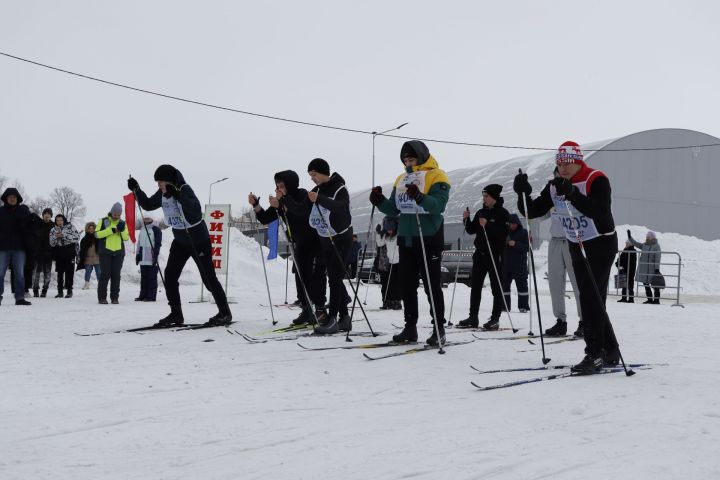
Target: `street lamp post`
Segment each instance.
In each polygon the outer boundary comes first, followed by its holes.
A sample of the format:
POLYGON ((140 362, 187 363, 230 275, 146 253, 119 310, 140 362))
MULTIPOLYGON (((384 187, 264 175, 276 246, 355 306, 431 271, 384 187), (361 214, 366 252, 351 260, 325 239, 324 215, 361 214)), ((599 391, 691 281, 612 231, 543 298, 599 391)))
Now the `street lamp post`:
POLYGON ((220 179, 211 183, 209 187, 209 195, 208 204, 211 204, 212 186, 215 184, 220 183, 226 180, 228 180, 229 177, 225 177, 225 178, 220 179))
POLYGON ((394 128, 386 130, 381 132, 377 132, 373 131, 372 134, 372 181, 371 188, 375 186, 375 140, 376 136, 398 130, 407 125, 408 123, 406 122, 394 128))

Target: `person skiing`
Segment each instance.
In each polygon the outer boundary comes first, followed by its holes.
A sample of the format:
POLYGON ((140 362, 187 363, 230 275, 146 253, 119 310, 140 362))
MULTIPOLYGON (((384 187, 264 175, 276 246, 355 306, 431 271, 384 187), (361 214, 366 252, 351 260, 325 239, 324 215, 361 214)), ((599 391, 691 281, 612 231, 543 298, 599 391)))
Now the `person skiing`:
POLYGON ((36 253, 36 260, 33 278, 33 297, 46 297, 50 283, 52 274, 52 260, 50 242, 50 231, 54 225, 52 220, 53 214, 51 208, 45 208, 42 213, 42 223, 37 227, 38 231, 38 247, 36 253), (40 278, 42 274, 43 280, 42 290, 40 290, 40 278))
POLYGON ((418 304, 417 289, 421 277, 429 303, 435 307, 434 318, 437 327, 426 341, 428 345, 437 346, 445 343, 444 297, 442 293, 441 276, 442 251, 444 244, 444 212, 451 188, 449 179, 422 141, 413 140, 403 143, 400 153, 400 159, 405 171, 397 177, 389 199, 385 197, 380 186, 373 187, 368 200, 386 215, 399 217, 397 233, 399 253, 399 277, 402 281, 402 295, 405 325, 401 333, 393 336, 393 342, 404 343, 417 341, 418 304), (418 229, 418 216, 420 225, 418 229))
POLYGON ((138 203, 146 212, 162 208, 165 219, 165 224, 172 228, 174 236, 165 270, 166 294, 171 312, 157 323, 158 328, 184 324, 179 289, 179 277, 188 259, 192 257, 197 266, 204 285, 211 293, 219 310, 205 325, 210 326, 224 326, 232 323, 232 316, 227 300, 226 294, 216 275, 212 262, 212 256, 209 232, 203 217, 200 203, 193 190, 186 182, 180 171, 171 165, 164 164, 158 167, 153 176, 159 188, 150 198, 141 190, 137 181, 131 176, 126 184, 135 194, 138 203))
POLYGON ((624 274, 626 278, 625 285, 622 289, 622 296, 618 303, 634 303, 634 291, 635 277, 637 265, 637 254, 633 243, 628 239, 625 244, 625 248, 620 254, 615 264, 618 270, 619 274, 624 274))
POLYGON ((84 275, 85 283, 82 289, 89 290, 93 271, 95 271, 96 279, 99 283, 100 279, 100 268, 99 241, 95 236, 97 226, 95 222, 88 222, 85 226, 85 234, 80 242, 80 252, 78 258, 78 263, 77 270, 85 270, 84 275))
POLYGON ((15 275, 15 304, 21 306, 32 305, 25 298, 25 280, 24 276, 27 244, 30 226, 30 210, 26 205, 22 205, 23 199, 19 192, 16 188, 7 188, 0 198, 3 204, 0 208, 0 304, 4 290, 5 277, 8 267, 12 264, 15 275))
POLYGON ((73 295, 73 288, 75 268, 75 264, 78 251, 78 245, 79 233, 63 214, 57 214, 55 217, 55 227, 52 228, 49 235, 49 241, 50 245, 53 250, 52 255, 56 265, 58 294, 54 298, 63 298, 63 290, 66 290, 65 298, 71 298, 73 295))
POLYGON ((477 328, 479 324, 479 310, 485 277, 489 276, 493 302, 490 319, 481 327, 486 330, 499 330, 499 319, 504 307, 503 291, 497 277, 502 274, 503 262, 503 254, 509 230, 509 213, 503 206, 504 200, 501 194, 503 186, 496 184, 490 184, 482 190, 483 208, 477 211, 471 221, 468 210, 463 211, 463 219, 467 233, 475 236, 474 244, 475 248, 471 277, 471 286, 470 309, 468 318, 459 322, 457 327, 464 328, 477 328))
POLYGON ((158 283, 157 278, 159 270, 158 259, 162 243, 162 233, 157 221, 150 217, 146 217, 136 222, 137 237, 138 239, 136 255, 136 264, 140 266, 140 272, 141 276, 139 296, 135 298, 135 301, 155 302, 157 297, 158 283))
POLYGON ((601 370, 603 366, 617 365, 620 359, 619 347, 605 305, 609 276, 617 248, 617 238, 611 207, 611 188, 609 179, 603 172, 590 168, 585 164, 580 146, 575 142, 567 141, 560 146, 556 155, 556 162, 560 176, 548 182, 536 199, 530 199, 532 188, 528 181, 527 174, 521 173, 515 177, 513 187, 518 196, 518 210, 529 218, 541 217, 554 207, 561 220, 569 243, 573 266, 578 284, 586 347, 584 359, 571 368, 574 373, 591 374, 601 370), (522 195, 527 197, 528 212, 524 211, 522 195), (582 248, 587 258, 586 265, 582 248))
POLYGON ((313 205, 309 217, 309 225, 315 229, 319 237, 323 260, 327 273, 328 282, 330 289, 330 299, 329 312, 325 312, 324 307, 315 313, 319 323, 313 331, 317 334, 331 334, 340 331, 351 331, 352 325, 346 302, 348 295, 343 281, 346 275, 346 260, 352 245, 352 237, 353 229, 351 224, 350 201, 344 179, 336 172, 330 174, 329 164, 321 158, 315 158, 308 164, 308 173, 315 186, 308 194, 308 199, 313 205))
POLYGON ((502 285, 505 298, 505 305, 509 310, 511 307, 511 284, 514 280, 518 295, 518 308, 521 313, 529 312, 528 266, 528 232, 521 226, 519 218, 517 214, 514 213, 509 215, 509 229, 508 236, 503 257, 503 266, 502 285))
POLYGON ((288 230, 288 235, 293 247, 293 272, 302 310, 292 324, 299 325, 314 322, 313 308, 323 309, 326 299, 326 285, 325 268, 321 258, 321 252, 318 234, 308 223, 312 207, 307 190, 299 187, 299 177, 295 171, 287 170, 275 173, 274 178, 276 188, 274 196, 269 196, 270 207, 264 210, 258 198, 251 191, 248 195, 248 201, 253 208, 257 219, 261 224, 266 225, 276 220, 280 219, 288 230), (303 292, 303 284, 312 303, 308 304, 303 292))

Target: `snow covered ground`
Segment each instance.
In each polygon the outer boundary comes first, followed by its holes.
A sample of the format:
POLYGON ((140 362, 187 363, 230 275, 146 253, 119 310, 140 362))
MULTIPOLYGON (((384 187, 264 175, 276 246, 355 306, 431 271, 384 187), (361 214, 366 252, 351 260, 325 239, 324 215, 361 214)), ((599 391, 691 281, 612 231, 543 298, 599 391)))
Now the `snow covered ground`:
MULTIPOLYGON (((0 307, 0 479, 720 479, 720 401, 716 373, 720 368, 718 317, 719 297, 713 297, 713 282, 719 276, 718 241, 694 243, 685 236, 676 245, 692 245, 683 253, 689 277, 683 279, 686 290, 685 307, 607 303, 627 362, 667 363, 631 377, 620 374, 565 379, 481 393, 469 381, 485 385, 535 376, 534 373, 475 374, 468 365, 490 369, 541 365, 540 348, 524 340, 477 342, 448 348, 445 356, 434 351, 370 362, 362 357, 362 350, 303 351, 294 341, 250 344, 223 329, 171 332, 121 333, 81 338, 73 333, 106 332, 153 323, 167 312, 166 302, 136 303, 135 267, 127 261, 120 305, 97 305, 94 291, 77 290, 75 299, 34 299, 34 306, 17 309, 7 301, 0 307)), ((236 300, 234 328, 245 333, 261 334, 271 327, 257 244, 235 235, 229 295, 236 300)), ((582 357, 582 341, 547 345, 551 366, 576 362, 582 357)), ((386 341, 402 321, 402 313, 369 311, 372 325, 386 341)), ((276 304, 284 300, 285 262, 268 262, 276 304)), ((211 303, 185 303, 186 321, 202 321, 215 312, 211 303)), ((184 300, 195 300, 199 294, 196 268, 189 266, 182 291, 184 300)), ((456 291, 453 321, 467 314, 469 290, 461 284, 456 291)), ((343 338, 305 338, 300 340, 306 346, 346 345, 343 338)), ((549 297, 540 281, 543 322, 546 329, 552 322, 549 297)), ((512 313, 514 324, 525 334, 528 329, 528 314, 512 313)), ((369 287, 368 308, 375 310, 380 302, 379 287, 369 287)), ((274 313, 285 326, 298 312, 279 307, 274 313)), ((663 248, 683 251, 673 244, 672 236, 659 235, 663 248)), ((472 338, 466 331, 449 334, 450 340, 472 338)), ((426 305, 421 336, 430 334, 426 305)), ((570 326, 575 327, 574 302, 569 300, 570 326)), ((489 315, 489 298, 483 298, 481 317, 489 315)), ((504 337, 511 333, 482 333, 483 337, 504 337)), ((367 353, 376 354, 404 349, 401 346, 367 353)), ((368 331, 363 321, 354 324, 356 331, 368 331)), ((645 233, 640 227, 632 227, 637 239, 645 233)), ((448 308, 453 288, 445 290, 448 308)))

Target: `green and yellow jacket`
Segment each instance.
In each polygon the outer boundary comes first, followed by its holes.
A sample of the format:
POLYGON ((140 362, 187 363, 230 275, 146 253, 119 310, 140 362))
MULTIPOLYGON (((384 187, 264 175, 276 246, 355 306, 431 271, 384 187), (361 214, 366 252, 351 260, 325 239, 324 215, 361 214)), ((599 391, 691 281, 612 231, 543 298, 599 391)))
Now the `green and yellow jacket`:
POLYGON ((114 220, 110 214, 98 222, 98 228, 95 233, 96 238, 100 239, 98 253, 101 255, 111 255, 113 256, 124 255, 124 242, 130 239, 126 223, 123 219, 114 220), (116 233, 113 233, 113 228, 116 228, 116 233))

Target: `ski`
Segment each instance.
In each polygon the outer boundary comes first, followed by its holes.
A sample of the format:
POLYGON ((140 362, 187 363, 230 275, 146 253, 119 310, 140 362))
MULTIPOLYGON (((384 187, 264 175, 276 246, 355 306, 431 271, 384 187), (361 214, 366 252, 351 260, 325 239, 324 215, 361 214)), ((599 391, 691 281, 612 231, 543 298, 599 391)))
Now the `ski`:
MULTIPOLYGON (((398 352, 377 356, 371 356, 365 353, 362 354, 366 359, 371 360, 377 360, 399 356, 417 353, 427 351, 437 350, 439 348, 436 346, 424 345, 421 346, 398 352)), ((476 340, 468 340, 466 341, 455 341, 445 342, 444 347, 448 347, 453 346, 462 345, 474 342, 476 340)))
POLYGON ((185 324, 181 325, 161 326, 156 324, 156 325, 147 326, 128 329, 119 330, 107 332, 87 333, 74 333, 74 335, 84 337, 123 333, 132 333, 148 331, 155 330, 164 330, 175 329, 183 327, 196 327, 205 324, 185 324))
POLYGON ((388 347, 408 345, 413 345, 417 343, 401 343, 389 341, 390 342, 375 343, 352 345, 337 346, 323 347, 307 347, 301 344, 302 343, 297 343, 298 346, 307 351, 318 351, 335 350, 366 349, 370 349, 388 347))
MULTIPOLYGON (((299 338, 314 337, 320 338, 327 337, 334 337, 345 336, 346 332, 338 332, 338 334, 326 335, 319 335, 312 332, 301 333, 293 335, 279 336, 262 338, 254 337, 236 330, 227 329, 228 333, 240 336, 249 343, 267 343, 273 341, 287 341, 301 339, 299 338)), ((354 333, 350 333, 350 337, 372 337, 373 335, 369 332, 358 332, 354 333)), ((376 332, 376 336, 385 334, 376 332)))
MULTIPOLYGON (((476 328, 459 327, 455 325, 449 323, 445 325, 446 333, 458 333, 462 331, 475 332, 482 332, 505 331, 512 331, 512 329, 503 327, 496 330, 485 330, 480 327, 476 328)), ((417 328, 434 329, 434 325, 424 325, 417 328)), ((395 324, 391 324, 394 328, 402 330, 405 326, 395 324)))
POLYGON ((225 327, 230 325, 236 323, 235 321, 231 321, 231 322, 225 325, 215 325, 204 323, 206 324, 195 324, 183 326, 172 331, 179 331, 196 330, 201 329, 221 327, 225 327))
MULTIPOLYGON (((546 345, 556 344, 566 342, 581 340, 582 338, 583 337, 567 336, 565 338, 551 337, 552 338, 556 338, 556 340, 546 341, 543 343, 546 345)), ((529 338, 528 337, 528 342, 533 345, 537 345, 529 338)))
MULTIPOLYGON (((539 336, 533 335, 521 335, 517 336, 497 337, 482 337, 478 336, 473 333, 472 335, 475 339, 480 340, 527 340, 532 339, 539 338, 539 336)), ((549 342, 544 342, 547 344, 549 342)), ((562 340, 565 341, 567 340, 562 340)))
MULTIPOLYGON (((293 304, 273 304, 273 307, 278 308, 287 308, 291 310, 303 308, 299 305, 293 304)), ((258 305, 265 308, 269 308, 267 304, 262 304, 262 303, 258 305)))
MULTIPOLYGON (((549 375, 530 378, 493 385, 483 386, 477 384, 473 381, 470 383, 479 390, 483 391, 507 388, 526 384, 572 377, 587 377, 596 375, 625 372, 622 367, 614 367, 610 368, 605 368, 593 374, 588 375, 571 372, 566 372, 549 375)), ((653 368, 648 366, 638 368, 642 370, 653 368)))
MULTIPOLYGON (((487 370, 483 370, 471 365, 470 368, 480 374, 506 373, 509 372, 519 372, 534 371, 553 370, 568 369, 572 367, 572 365, 555 365, 553 366, 549 365, 545 366, 529 367, 507 368, 503 369, 487 370)), ((665 366, 668 364, 657 364, 638 363, 634 364, 627 364, 627 368, 638 368, 652 366, 665 366)))

